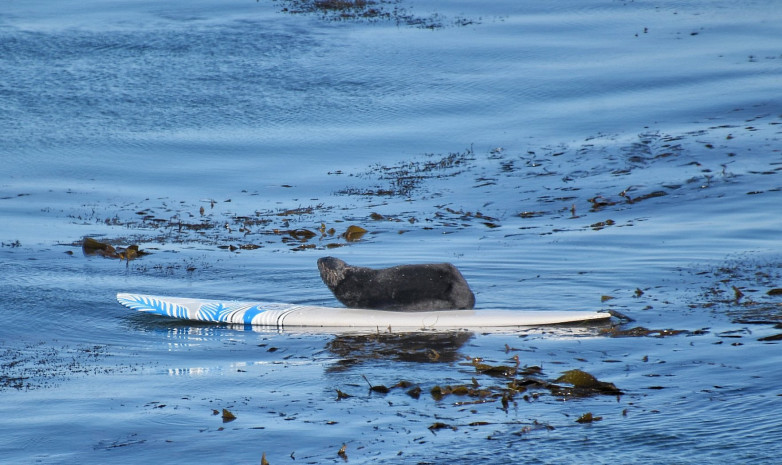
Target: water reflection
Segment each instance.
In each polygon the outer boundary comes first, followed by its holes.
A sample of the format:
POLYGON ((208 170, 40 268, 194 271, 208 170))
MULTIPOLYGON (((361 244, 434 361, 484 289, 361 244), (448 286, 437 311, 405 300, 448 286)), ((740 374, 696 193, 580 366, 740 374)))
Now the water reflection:
POLYGON ((169 376, 186 376, 190 377, 199 376, 204 376, 209 374, 213 372, 214 370, 204 367, 192 367, 188 368, 169 368, 167 372, 169 376))
POLYGON ((201 341, 214 339, 227 325, 211 323, 205 323, 201 324, 190 321, 180 321, 172 319, 151 317, 142 313, 132 313, 123 317, 129 329, 138 332, 165 333, 167 339, 171 340, 194 341, 201 341))
POLYGON ((464 358, 460 351, 464 344, 473 338, 474 334, 468 331, 458 332, 398 333, 380 333, 365 335, 346 335, 336 336, 326 344, 326 349, 340 359, 326 368, 326 372, 342 372, 369 361, 378 360, 423 363, 450 363, 464 358))

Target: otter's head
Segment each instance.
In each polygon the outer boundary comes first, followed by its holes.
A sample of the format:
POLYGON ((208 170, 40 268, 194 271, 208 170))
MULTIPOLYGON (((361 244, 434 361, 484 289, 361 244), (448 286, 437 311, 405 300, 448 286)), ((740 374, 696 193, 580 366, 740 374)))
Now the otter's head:
POLYGON ((332 290, 342 282, 345 276, 345 271, 349 266, 346 262, 334 257, 323 257, 318 259, 317 264, 323 282, 332 290))

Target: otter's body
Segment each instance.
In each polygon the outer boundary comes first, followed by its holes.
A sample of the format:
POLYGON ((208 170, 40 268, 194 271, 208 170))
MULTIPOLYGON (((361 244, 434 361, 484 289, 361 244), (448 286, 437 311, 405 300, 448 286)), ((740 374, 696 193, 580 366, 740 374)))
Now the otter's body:
POLYGON ((472 309, 475 304, 475 297, 466 281, 457 268, 450 263, 411 265, 403 265, 382 269, 375 269, 351 266, 339 259, 332 257, 325 257, 318 260, 318 266, 322 279, 338 300, 348 307, 405 311, 424 311, 458 309, 472 309))

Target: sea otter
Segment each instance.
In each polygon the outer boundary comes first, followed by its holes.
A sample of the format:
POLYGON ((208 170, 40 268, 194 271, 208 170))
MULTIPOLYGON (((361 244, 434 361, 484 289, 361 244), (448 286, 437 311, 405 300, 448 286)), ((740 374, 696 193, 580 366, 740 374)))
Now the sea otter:
POLYGON ((338 300, 348 307, 405 311, 424 311, 458 309, 473 309, 475 302, 475 297, 465 279, 456 267, 449 263, 410 265, 403 265, 382 269, 374 269, 349 265, 342 260, 332 257, 319 258, 317 263, 322 279, 338 300))

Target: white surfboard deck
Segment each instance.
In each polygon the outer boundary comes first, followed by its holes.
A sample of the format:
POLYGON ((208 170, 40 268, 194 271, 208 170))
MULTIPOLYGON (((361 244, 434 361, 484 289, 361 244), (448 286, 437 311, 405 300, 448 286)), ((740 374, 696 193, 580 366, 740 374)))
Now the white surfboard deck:
POLYGON ((432 329, 466 329, 524 327, 581 322, 591 322, 609 319, 611 314, 591 311, 535 311, 482 309, 411 312, 330 307, 263 302, 209 300, 189 298, 156 296, 140 294, 120 293, 116 297, 120 304, 134 310, 180 319, 204 322, 218 322, 281 329, 288 327, 357 328, 432 329))

